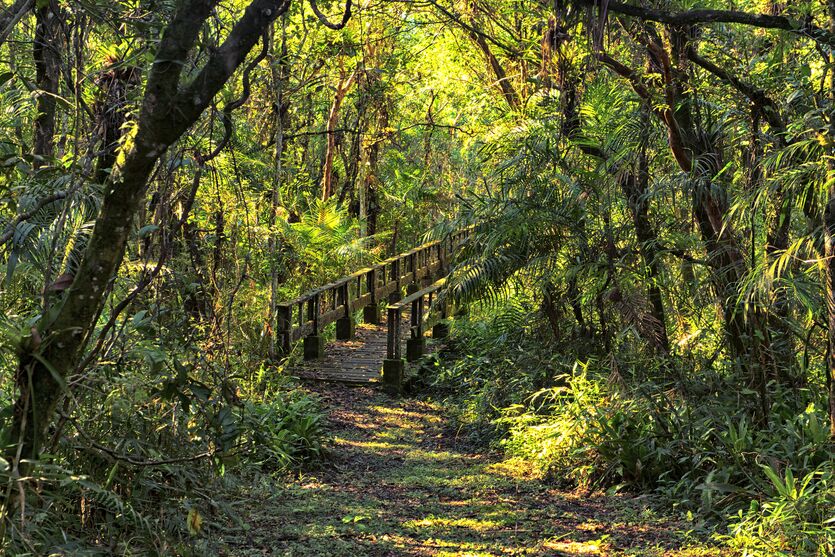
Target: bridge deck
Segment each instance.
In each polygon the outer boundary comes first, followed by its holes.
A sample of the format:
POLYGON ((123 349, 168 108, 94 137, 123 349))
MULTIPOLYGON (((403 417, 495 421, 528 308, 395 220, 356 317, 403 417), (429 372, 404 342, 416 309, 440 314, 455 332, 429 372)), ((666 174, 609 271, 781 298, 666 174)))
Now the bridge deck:
MULTIPOLYGON (((357 385, 373 385, 380 382, 383 361, 386 356, 387 334, 387 325, 385 315, 380 325, 357 324, 355 338, 347 341, 336 340, 329 343, 325 349, 325 357, 318 360, 303 361, 288 369, 290 375, 307 380, 334 382, 357 385)), ((409 318, 408 311, 403 317, 402 336, 405 341, 409 334, 409 318)), ((432 341, 427 343, 427 352, 432 351, 432 341)))

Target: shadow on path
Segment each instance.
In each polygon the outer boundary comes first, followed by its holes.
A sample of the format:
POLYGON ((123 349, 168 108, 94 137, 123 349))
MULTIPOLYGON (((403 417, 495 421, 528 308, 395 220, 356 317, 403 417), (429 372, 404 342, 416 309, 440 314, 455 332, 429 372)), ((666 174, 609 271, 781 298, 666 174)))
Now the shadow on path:
POLYGON ((553 556, 604 555, 656 555, 697 556, 720 555, 717 550, 702 546, 682 533, 687 526, 657 517, 642 498, 602 495, 589 497, 557 490, 535 479, 524 462, 498 460, 460 448, 447 433, 438 406, 415 400, 394 400, 374 390, 333 385, 316 387, 329 409, 335 443, 332 460, 325 468, 290 485, 263 489, 254 485, 245 518, 250 530, 239 538, 221 540, 224 555, 356 556, 423 555, 454 556, 544 555, 553 556))

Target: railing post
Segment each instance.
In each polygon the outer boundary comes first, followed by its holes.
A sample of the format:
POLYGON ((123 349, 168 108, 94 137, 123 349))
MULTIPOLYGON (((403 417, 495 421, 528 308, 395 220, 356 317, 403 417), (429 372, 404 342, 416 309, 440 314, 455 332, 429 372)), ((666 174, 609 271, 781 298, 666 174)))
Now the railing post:
POLYGON ((390 306, 387 313, 387 351, 386 358, 383 362, 383 387, 386 392, 396 395, 402 393, 405 370, 405 361, 402 359, 400 341, 400 330, 401 316, 399 308, 390 306))
POLYGON ((392 278, 396 284, 396 290, 389 294, 389 303, 396 303, 401 297, 401 280, 400 261, 399 257, 392 261, 392 278))
POLYGON ((409 266, 411 277, 406 287, 406 294, 408 295, 417 292, 420 288, 418 280, 417 259, 417 251, 408 255, 409 266))
POLYGON ((411 362, 416 361, 422 357, 425 351, 425 339, 423 335, 423 322, 424 310, 423 295, 412 302, 411 315, 411 324, 410 337, 407 342, 407 352, 406 361, 411 362))
POLYGON ((292 305, 277 305, 277 331, 279 351, 283 355, 289 354, 291 350, 292 332, 292 305))
POLYGON ((312 322, 312 333, 304 338, 304 360, 310 360, 319 359, 324 357, 324 338, 320 333, 319 327, 320 305, 321 292, 316 292, 308 302, 308 320, 312 322))
POLYGON ((431 255, 434 246, 430 245, 422 250, 422 271, 421 288, 425 288, 431 285, 435 281, 431 273, 431 255))
POLYGON ((336 336, 337 340, 349 340, 355 337, 355 325, 350 306, 350 282, 346 279, 344 284, 340 286, 337 292, 337 306, 342 305, 344 308, 344 315, 336 320, 336 336))
POLYGON ((449 324, 445 321, 448 317, 448 305, 445 298, 443 298, 438 309, 440 313, 440 321, 432 328, 432 337, 436 339, 446 338, 449 334, 449 324))
MULTIPOLYGON (((377 268, 372 268, 366 275, 366 287, 370 295, 370 303, 363 308, 363 322, 370 324, 380 324, 381 320, 381 315, 379 301, 377 297, 377 268)), ((385 268, 383 268, 383 273, 385 273, 385 268)))
POLYGON ((452 258, 451 247, 451 237, 445 237, 442 241, 440 248, 439 256, 441 261, 441 272, 443 276, 447 276, 450 272, 450 268, 449 263, 452 258))

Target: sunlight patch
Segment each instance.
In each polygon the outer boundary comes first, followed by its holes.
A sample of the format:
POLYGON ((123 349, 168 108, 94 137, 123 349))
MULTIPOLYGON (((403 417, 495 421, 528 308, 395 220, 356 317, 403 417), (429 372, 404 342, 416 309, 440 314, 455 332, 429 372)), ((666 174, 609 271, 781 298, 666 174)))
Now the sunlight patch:
POLYGON ((426 528, 466 528, 471 530, 480 531, 494 530, 503 527, 497 522, 488 520, 469 518, 428 517, 423 519, 404 522, 403 526, 407 528, 423 529, 426 528))
POLYGON ((541 469, 532 462, 518 457, 514 457, 500 462, 490 464, 484 467, 485 472, 508 478, 523 480, 539 480, 543 479, 544 475, 541 469))
POLYGON ((597 542, 554 541, 548 540, 543 543, 542 547, 544 549, 556 551, 570 555, 600 555, 600 547, 597 542))
POLYGON ((335 437, 333 439, 336 444, 347 445, 353 447, 366 449, 389 450, 400 450, 409 449, 412 445, 397 444, 384 442, 366 441, 352 440, 341 437, 335 437))

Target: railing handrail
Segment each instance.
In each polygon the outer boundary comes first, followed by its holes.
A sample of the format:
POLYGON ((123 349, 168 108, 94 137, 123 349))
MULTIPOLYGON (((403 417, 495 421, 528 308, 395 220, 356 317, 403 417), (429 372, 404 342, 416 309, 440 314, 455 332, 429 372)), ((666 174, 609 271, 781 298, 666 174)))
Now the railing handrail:
POLYGON ((371 266, 361 269, 322 286, 310 290, 290 300, 277 304, 278 336, 282 351, 289 352, 292 342, 309 335, 317 336, 322 328, 344 317, 349 317, 352 312, 380 302, 387 296, 399 291, 403 286, 418 284, 425 279, 447 273, 450 256, 472 232, 472 226, 449 234, 443 239, 430 241, 371 266))
POLYGON ((380 270, 393 262, 402 260, 416 253, 441 244, 444 240, 435 240, 423 244, 410 250, 388 258, 376 264, 361 269, 334 281, 313 289, 306 291, 295 298, 285 302, 278 303, 277 306, 290 306, 295 304, 302 303, 325 291, 334 289, 345 284, 353 279, 360 278, 373 270, 380 270))
POLYGON ((430 286, 415 292, 409 295, 395 303, 387 305, 387 309, 404 309, 404 308, 420 298, 427 295, 438 291, 443 287, 446 282, 446 276, 434 283, 430 286))

